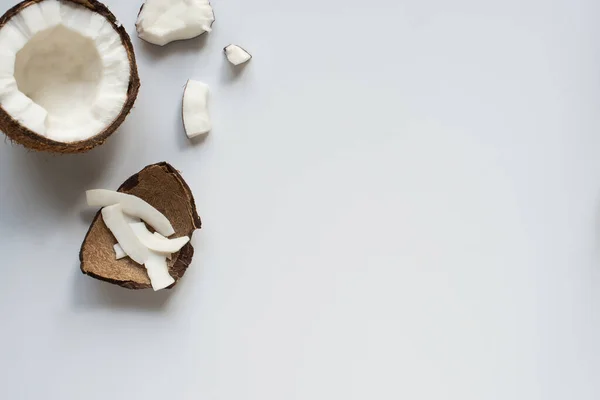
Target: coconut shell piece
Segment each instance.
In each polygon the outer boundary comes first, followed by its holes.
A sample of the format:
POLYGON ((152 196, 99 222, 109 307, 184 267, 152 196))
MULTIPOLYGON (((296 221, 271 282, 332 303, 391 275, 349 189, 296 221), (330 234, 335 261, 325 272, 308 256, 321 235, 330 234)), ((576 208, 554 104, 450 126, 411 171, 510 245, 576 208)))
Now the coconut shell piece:
MULTIPOLYGON (((0 129, 11 140, 31 150, 59 153, 81 153, 86 152, 104 143, 116 130, 123 122, 132 109, 140 88, 140 82, 134 50, 129 36, 124 27, 118 22, 116 18, 104 4, 96 0, 61 0, 82 6, 103 16, 113 27, 119 35, 129 58, 130 72, 130 79, 127 94, 127 99, 120 113, 114 121, 101 132, 85 140, 75 142, 65 143, 53 140, 40 135, 20 124, 0 106, 0 129)), ((0 30, 11 19, 32 4, 40 3, 45 0, 25 0, 10 8, 0 19, 0 30)))
MULTIPOLYGON (((146 201, 165 215, 170 220, 176 232, 173 237, 192 236, 193 232, 201 227, 201 220, 197 213, 192 192, 177 170, 165 162, 149 165, 125 181, 117 191, 137 196, 146 201)), ((151 288, 151 283, 144 266, 138 264, 127 258, 117 260, 113 246, 117 242, 105 224, 99 211, 95 217, 84 240, 80 252, 81 271, 89 276, 130 289, 142 289, 151 288)), ((168 261, 169 273, 175 280, 174 286, 184 274, 190 263, 194 252, 191 243, 187 243, 180 251, 172 255, 172 259, 168 261)))

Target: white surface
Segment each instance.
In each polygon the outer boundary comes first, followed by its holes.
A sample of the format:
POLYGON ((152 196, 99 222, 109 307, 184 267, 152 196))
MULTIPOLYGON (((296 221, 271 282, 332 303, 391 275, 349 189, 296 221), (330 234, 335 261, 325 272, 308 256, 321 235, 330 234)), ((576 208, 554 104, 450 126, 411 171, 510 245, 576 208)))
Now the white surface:
POLYGON ((320 399, 597 400, 600 396, 600 103, 600 3, 594 0, 423 1, 389 0, 327 0, 314 4, 268 0, 214 2, 217 21, 210 36, 161 48, 143 43, 134 35, 138 1, 108 1, 133 37, 143 85, 134 111, 108 144, 84 156, 53 156, 31 153, 7 143, 0 147, 0 232, 4 254, 0 284, 0 381, 5 399, 176 399, 245 400, 320 399), (194 192, 205 228, 194 236, 195 258, 184 279, 172 293, 130 292, 80 275, 77 253, 93 214, 86 210, 84 190, 96 187, 114 188, 144 165, 166 159, 181 170, 194 192), (181 123, 181 92, 188 78, 200 79, 211 85, 214 131, 204 142, 189 144, 181 123), (243 41, 256 57, 237 77, 221 52, 225 44, 243 41), (162 371, 148 380, 148 367, 162 371))

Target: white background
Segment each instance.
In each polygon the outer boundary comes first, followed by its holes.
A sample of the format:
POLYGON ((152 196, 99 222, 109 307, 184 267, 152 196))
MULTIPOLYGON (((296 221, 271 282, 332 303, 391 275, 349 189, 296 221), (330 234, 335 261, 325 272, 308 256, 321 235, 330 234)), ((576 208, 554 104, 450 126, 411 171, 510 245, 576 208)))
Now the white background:
POLYGON ((156 399, 267 400, 318 399, 597 400, 600 396, 600 29, 598 0, 326 0, 311 2, 272 0, 213 0, 217 20, 212 35, 159 48, 138 40, 134 25, 140 1, 106 1, 131 33, 143 84, 134 111, 106 145, 82 156, 55 156, 32 153, 9 143, 0 143, 0 231, 2 255, 0 286, 0 397, 4 399, 156 399), (86 188, 114 188, 145 165, 165 160, 181 170, 194 192, 205 227, 194 236, 195 260, 176 290, 161 293, 128 291, 81 275, 78 263, 79 248, 94 212, 84 206, 86 188), (214 130, 206 141, 192 144, 185 138, 180 119, 181 94, 188 77, 210 84, 214 130), (249 49, 255 57, 239 74, 233 73, 220 50, 231 41, 249 49))

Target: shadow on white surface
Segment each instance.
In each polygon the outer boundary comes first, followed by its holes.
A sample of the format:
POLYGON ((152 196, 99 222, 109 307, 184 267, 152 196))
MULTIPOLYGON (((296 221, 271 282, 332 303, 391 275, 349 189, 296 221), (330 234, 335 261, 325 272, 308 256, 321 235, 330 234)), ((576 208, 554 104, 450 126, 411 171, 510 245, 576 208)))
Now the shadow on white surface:
POLYGON ((72 296, 72 304, 74 309, 78 311, 91 311, 99 309, 129 310, 134 309, 143 310, 153 312, 167 312, 167 306, 177 287, 173 289, 156 292, 150 289, 140 290, 132 290, 98 280, 83 274, 80 269, 78 263, 75 269, 75 273, 72 284, 73 289, 72 296))
MULTIPOLYGON (((69 213, 86 190, 92 188, 104 176, 109 174, 109 168, 114 159, 115 151, 119 143, 119 137, 111 137, 105 144, 84 154, 66 155, 56 155, 29 151, 19 146, 15 146, 10 153, 12 171, 15 181, 19 181, 19 188, 22 198, 41 199, 47 204, 45 208, 62 213, 69 213)), ((117 132, 114 136, 120 136, 117 132)))
POLYGON ((86 208, 80 212, 81 221, 90 226, 94 218, 99 211, 98 209, 93 208, 86 208))
POLYGON ((206 33, 198 37, 186 40, 183 40, 172 42, 164 46, 160 46, 149 43, 141 39, 137 38, 136 48, 141 49, 135 51, 138 52, 142 51, 146 54, 143 55, 155 61, 168 57, 174 54, 199 53, 205 46, 208 40, 209 34, 206 33))
POLYGON ((253 61, 251 60, 246 63, 236 66, 230 63, 224 55, 223 58, 223 66, 221 69, 221 82, 225 84, 231 83, 241 78, 245 73, 246 67, 253 61))

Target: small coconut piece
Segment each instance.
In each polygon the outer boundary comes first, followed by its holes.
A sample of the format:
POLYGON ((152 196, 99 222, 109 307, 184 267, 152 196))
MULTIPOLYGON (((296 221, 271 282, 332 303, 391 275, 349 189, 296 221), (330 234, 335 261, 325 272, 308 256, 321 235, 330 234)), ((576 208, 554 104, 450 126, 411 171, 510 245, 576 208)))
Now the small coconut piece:
MULTIPOLYGON (((193 232, 201 227, 201 221, 197 213, 192 192, 179 173, 170 165, 164 162, 148 166, 125 181, 117 191, 132 195, 142 199, 165 215, 172 224, 176 237, 185 236, 192 237, 193 232)), ((105 224, 99 212, 94 219, 82 245, 80 252, 81 269, 83 273, 104 281, 116 284, 129 289, 140 289, 151 288, 151 282, 145 267, 134 262, 128 257, 119 260, 115 259, 114 245, 117 241, 105 224)), ((191 261, 194 252, 192 246, 189 242, 178 252, 173 254, 171 260, 167 262, 169 274, 176 282, 183 276, 191 261)))
POLYGON ((248 62, 252 58, 251 54, 246 51, 246 50, 239 46, 234 44, 230 44, 224 48, 224 52, 227 58, 230 63, 236 66, 248 62))
MULTIPOLYGON (((152 233, 159 238, 162 239, 168 239, 166 238, 159 233, 157 232, 152 233)), ((172 256, 172 254, 170 253, 166 253, 168 261, 169 260, 171 260, 172 256)))
POLYGON ((215 19, 213 9, 210 4, 209 0, 146 0, 139 12, 136 27, 139 37, 148 42, 157 45, 163 46, 173 41, 180 40, 190 39, 211 31, 212 25, 215 19))
POLYGON ((84 152, 104 143, 123 121, 131 109, 137 96, 140 84, 133 47, 128 34, 105 5, 95 0, 25 0, 8 10, 0 19, 0 129, 12 140, 34 150, 64 153, 84 152))
POLYGON ((175 280, 169 273, 168 265, 166 255, 156 252, 150 250, 149 257, 145 264, 146 270, 151 282, 151 285, 154 291, 165 289, 175 283, 175 280))
POLYGON ((118 242, 113 246, 115 253, 115 255, 117 260, 127 257, 127 255, 118 242))
POLYGON ((86 190, 86 196, 87 204, 92 207, 104 207, 116 204, 120 204, 124 213, 128 214, 131 217, 140 218, 162 234, 166 236, 170 236, 175 232, 173 227, 167 217, 149 204, 138 197, 109 190, 102 189, 86 190))
POLYGON ((212 124, 208 110, 208 105, 209 89, 207 85, 199 81, 189 79, 184 90, 183 101, 183 107, 182 112, 184 128, 189 139, 201 135, 205 135, 209 133, 212 128, 212 124))
POLYGON ((155 235, 147 229, 145 223, 142 222, 129 225, 140 242, 149 249, 161 253, 174 253, 180 250, 183 246, 189 242, 189 236, 171 239, 161 238, 155 235))

